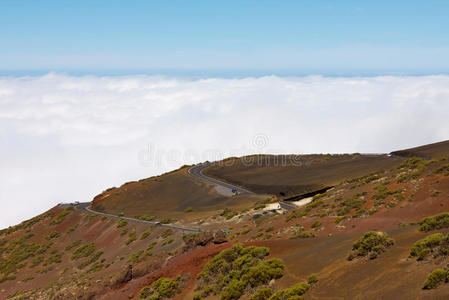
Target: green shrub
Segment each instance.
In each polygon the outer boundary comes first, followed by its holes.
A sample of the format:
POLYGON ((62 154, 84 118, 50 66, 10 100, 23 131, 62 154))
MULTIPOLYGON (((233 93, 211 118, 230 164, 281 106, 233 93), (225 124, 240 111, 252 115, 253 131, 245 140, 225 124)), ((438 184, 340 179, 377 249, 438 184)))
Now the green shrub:
POLYGON ((119 219, 117 223, 117 228, 120 228, 126 226, 128 223, 129 222, 125 219, 119 219))
POLYGON ((99 250, 93 255, 88 258, 85 262, 81 263, 78 267, 80 269, 82 269, 91 264, 97 261, 104 252, 103 250, 99 250))
POLYGON ((174 231, 172 229, 168 229, 166 230, 161 234, 161 238, 165 238, 164 239, 168 237, 169 236, 174 234, 174 231))
POLYGON ((282 300, 297 299, 301 299, 301 296, 305 294, 311 286, 307 283, 305 282, 301 282, 291 287, 293 288, 289 288, 282 290, 278 291, 272 295, 269 299, 270 300, 282 300))
POLYGON ((229 208, 225 208, 220 214, 220 216, 222 216, 227 220, 228 220, 235 216, 236 215, 238 215, 238 212, 230 210, 229 208))
POLYGON ((449 255, 449 235, 445 236, 440 233, 435 233, 415 242, 410 251, 410 257, 415 257, 419 260, 422 260, 431 253, 438 255, 449 255))
POLYGON ((137 235, 135 230, 133 230, 130 234, 129 232, 128 239, 126 242, 126 245, 128 245, 135 241, 137 239, 137 235))
POLYGON ((55 232, 51 232, 46 238, 48 240, 59 238, 62 235, 58 232, 54 231, 55 232))
POLYGON ((446 164, 440 167, 433 171, 435 172, 432 173, 437 174, 443 174, 445 176, 449 176, 449 164, 446 164))
POLYGON ((195 209, 191 206, 188 207, 183 211, 187 213, 195 211, 193 210, 195 209))
POLYGON ((340 223, 348 217, 345 216, 340 216, 335 219, 335 224, 339 224, 340 223))
POLYGON ((50 225, 57 225, 61 223, 65 220, 66 216, 70 214, 73 210, 73 207, 70 207, 66 208, 61 212, 55 216, 55 217, 50 223, 50 225))
POLYGON ((165 218, 159 221, 161 224, 168 224, 173 222, 174 221, 170 218, 165 218))
POLYGON ((151 230, 150 230, 143 232, 140 239, 142 240, 147 238, 147 237, 151 235, 151 230))
POLYGON ((275 227, 271 226, 267 228, 266 227, 265 232, 270 232, 274 230, 274 228, 275 227))
POLYGON ((69 233, 73 232, 78 228, 79 224, 76 224, 72 226, 67 230, 67 233, 69 233))
POLYGON ((202 295, 207 296, 210 290, 220 295, 220 299, 238 299, 249 288, 253 289, 263 285, 268 284, 270 280, 282 277, 285 267, 283 261, 277 258, 264 259, 269 253, 269 249, 265 247, 258 247, 252 246, 248 247, 244 247, 240 244, 235 244, 233 247, 223 250, 212 259, 209 263, 205 265, 202 271, 198 276, 198 290, 204 290, 202 295))
POLYGON ((165 241, 160 245, 163 246, 164 246, 172 243, 176 240, 172 239, 170 239, 165 241))
POLYGON ((419 230, 422 231, 427 232, 432 230, 445 228, 449 227, 449 213, 442 213, 437 215, 429 217, 424 218, 420 221, 417 223, 420 225, 419 230))
POLYGON ((394 244, 394 240, 389 237, 387 233, 383 232, 376 232, 372 231, 366 233, 358 240, 353 244, 352 250, 346 259, 351 260, 358 256, 363 257, 369 255, 369 259, 374 259, 382 252, 386 250, 386 249, 394 244))
POLYGON ((310 285, 311 284, 318 282, 318 275, 314 273, 315 274, 311 274, 308 278, 307 281, 310 285))
POLYGON ((447 273, 448 272, 442 269, 436 269, 429 274, 425 282, 424 281, 423 289, 433 289, 435 288, 445 281, 446 281, 447 273))
POLYGON ((82 258, 90 256, 95 250, 95 246, 94 243, 89 243, 78 248, 73 252, 72 256, 72 260, 76 260, 82 258))
POLYGON ((141 289, 140 294, 139 293, 141 299, 148 299, 155 300, 171 298, 181 291, 179 289, 180 281, 179 283, 180 277, 175 279, 165 278, 160 278, 151 284, 151 286, 147 286, 141 289))
POLYGON ((322 225, 322 222, 318 221, 315 221, 311 226, 311 228, 315 229, 319 229, 322 225))
POLYGON ((138 251, 131 256, 128 260, 128 262, 135 263, 140 261, 140 258, 141 256, 144 252, 144 250, 140 250, 138 251))
POLYGON ((263 300, 267 299, 272 295, 273 291, 269 288, 262 288, 258 290, 252 295, 251 300, 263 300))

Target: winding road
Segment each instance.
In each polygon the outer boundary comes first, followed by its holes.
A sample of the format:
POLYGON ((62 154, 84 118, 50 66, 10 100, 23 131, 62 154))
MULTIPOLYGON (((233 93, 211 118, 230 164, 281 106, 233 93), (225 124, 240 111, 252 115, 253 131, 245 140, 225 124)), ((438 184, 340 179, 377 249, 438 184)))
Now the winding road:
POLYGON ((204 175, 202 171, 211 165, 211 163, 202 163, 192 166, 188 171, 189 174, 205 182, 216 186, 218 192, 229 196, 234 194, 233 190, 237 190, 237 194, 254 194, 254 193, 246 189, 217 179, 204 175))
MULTIPOLYGON (((244 188, 204 175, 202 171, 211 165, 210 163, 202 163, 192 166, 187 172, 192 176, 197 178, 202 181, 215 186, 218 192, 224 195, 230 196, 235 194, 235 190, 239 194, 254 194, 254 193, 244 188)), ((169 229, 178 230, 185 232, 199 232, 202 230, 195 228, 191 228, 172 225, 166 224, 162 224, 158 222, 142 220, 134 218, 127 217, 123 217, 111 214, 95 211, 91 209, 92 202, 84 202, 75 205, 76 209, 83 212, 87 214, 94 214, 108 217, 118 219, 124 219, 132 222, 150 225, 154 226, 154 225, 169 229)), ((296 206, 292 204, 281 201, 279 201, 280 206, 284 209, 289 210, 296 208, 296 206)))
POLYGON ((123 217, 111 214, 100 212, 95 211, 91 209, 90 208, 90 207, 92 203, 90 202, 83 202, 85 203, 80 203, 76 205, 75 206, 76 209, 83 212, 87 214, 94 214, 108 217, 118 219, 125 219, 132 222, 150 225, 155 225, 161 227, 175 230, 179 230, 185 232, 198 232, 202 231, 200 229, 183 227, 179 226, 172 225, 166 224, 162 224, 158 222, 149 221, 143 220, 127 217, 123 217))

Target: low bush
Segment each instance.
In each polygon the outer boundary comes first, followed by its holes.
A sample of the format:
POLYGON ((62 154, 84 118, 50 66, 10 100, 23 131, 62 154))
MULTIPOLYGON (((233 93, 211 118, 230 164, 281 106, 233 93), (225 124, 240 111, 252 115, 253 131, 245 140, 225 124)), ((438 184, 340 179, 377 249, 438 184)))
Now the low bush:
POLYGON ((449 227, 449 213, 442 213, 437 215, 429 217, 424 218, 420 221, 417 223, 420 225, 419 230, 422 231, 426 232, 431 231, 436 229, 440 229, 449 227))
POLYGON ((117 228, 120 228, 126 226, 128 223, 129 222, 125 219, 119 219, 117 223, 117 228))
POLYGON ((183 211, 187 213, 195 211, 193 210, 195 209, 191 206, 188 207, 183 211))
POLYGON ((81 263, 78 267, 80 269, 82 269, 91 264, 97 261, 104 252, 103 250, 99 250, 93 255, 88 258, 85 262, 81 263))
POLYGON ((269 299, 270 300, 279 300, 298 299, 302 299, 301 296, 305 294, 311 286, 308 283, 304 282, 300 282, 292 287, 282 290, 278 291, 272 295, 269 299))
POLYGON ((262 288, 258 290, 252 295, 251 300, 265 300, 269 298, 273 293, 273 291, 269 288, 262 288))
POLYGON ((47 240, 55 239, 60 237, 62 235, 58 232, 54 231, 55 232, 52 232, 47 236, 46 237, 47 240))
POLYGON ((376 232, 373 231, 365 233, 358 241, 354 242, 352 249, 347 258, 349 261, 357 257, 362 257, 369 256, 370 259, 375 259, 380 253, 385 251, 386 249, 394 244, 394 240, 389 237, 387 233, 383 232, 376 232))
POLYGON ((172 229, 168 229, 164 231, 160 236, 165 239, 166 238, 169 236, 174 234, 174 231, 172 229))
POLYGON ((314 273, 315 274, 311 274, 308 278, 307 281, 310 285, 311 284, 318 282, 318 275, 314 273))
POLYGON ((56 215, 54 219, 50 222, 50 225, 56 225, 61 223, 65 220, 66 216, 70 214, 73 210, 73 207, 67 207, 69 208, 65 208, 63 211, 56 215))
POLYGON ((140 299, 148 299, 155 300, 171 298, 180 292, 180 277, 179 275, 176 279, 164 278, 160 278, 154 282, 149 286, 144 287, 140 292, 140 299))
POLYGON ((78 260, 78 259, 90 256, 95 250, 95 246, 94 243, 89 243, 78 248, 73 252, 72 256, 72 260, 78 260))
POLYGON ((285 267, 283 261, 277 258, 265 259, 269 252, 269 248, 252 246, 244 248, 242 244, 237 244, 232 247, 222 251, 212 259, 209 263, 205 265, 202 271, 198 276, 198 289, 204 292, 199 296, 204 297, 208 295, 209 291, 213 291, 214 294, 220 294, 220 299, 237 299, 245 293, 249 289, 254 289, 258 287, 269 283, 273 279, 282 278, 285 267))
POLYGON ((160 245, 163 246, 164 246, 172 243, 176 240, 172 239, 170 239, 165 241, 160 245))
POLYGON ((230 210, 229 208, 225 208, 220 214, 220 216, 224 217, 227 221, 228 220, 237 215, 238 215, 238 212, 230 210))
POLYGON ((446 164, 438 168, 433 171, 434 174, 443 174, 445 176, 449 176, 449 164, 446 164))
POLYGON ((127 245, 128 245, 135 241, 137 239, 137 235, 135 230, 133 230, 133 231, 129 233, 128 238, 129 239, 125 242, 126 244, 127 245))
POLYGON ((410 257, 415 257, 419 260, 422 260, 432 253, 436 256, 443 255, 449 255, 449 235, 445 236, 440 233, 435 233, 428 236, 414 243, 410 251, 410 257))
POLYGON ((315 229, 319 229, 322 225, 322 222, 318 221, 315 221, 311 226, 311 228, 317 230, 315 229))
POLYGON ((149 230, 144 232, 143 232, 140 239, 142 240, 147 238, 147 237, 151 235, 151 231, 149 230))
POLYGON ((424 281, 423 289, 433 289, 435 288, 444 282, 448 280, 447 279, 448 272, 442 269, 436 269, 429 274, 425 282, 424 281))

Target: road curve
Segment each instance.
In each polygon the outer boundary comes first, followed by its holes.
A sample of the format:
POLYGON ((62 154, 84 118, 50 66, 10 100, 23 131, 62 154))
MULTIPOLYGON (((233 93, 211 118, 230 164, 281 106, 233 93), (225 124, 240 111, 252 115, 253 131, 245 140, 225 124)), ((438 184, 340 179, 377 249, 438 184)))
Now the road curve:
POLYGON ((143 220, 127 217, 121 217, 116 215, 105 213, 95 211, 90 208, 90 207, 92 203, 90 202, 83 202, 85 203, 80 203, 74 207, 78 210, 88 214, 95 214, 99 215, 117 219, 125 219, 132 222, 151 225, 156 225, 160 227, 167 228, 175 230, 179 230, 185 232, 200 232, 201 230, 199 229, 182 227, 173 225, 164 224, 158 223, 160 222, 155 222, 143 220))
POLYGON ((226 191, 230 195, 234 194, 231 190, 236 190, 238 194, 254 194, 254 193, 246 189, 217 179, 204 175, 202 171, 211 165, 211 163, 202 163, 193 166, 189 168, 188 173, 193 176, 207 183, 214 185, 219 188, 226 191))

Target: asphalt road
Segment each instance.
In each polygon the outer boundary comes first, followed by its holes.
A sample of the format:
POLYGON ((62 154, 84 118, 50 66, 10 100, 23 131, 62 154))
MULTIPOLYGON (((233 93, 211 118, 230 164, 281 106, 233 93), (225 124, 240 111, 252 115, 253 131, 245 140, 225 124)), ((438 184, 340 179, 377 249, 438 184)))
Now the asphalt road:
POLYGON ((210 184, 212 184, 223 190, 227 191, 229 195, 233 194, 232 190, 236 189, 238 194, 254 194, 254 193, 248 190, 238 186, 204 175, 202 172, 204 169, 211 165, 210 163, 201 163, 203 164, 198 164, 190 168, 188 171, 189 174, 201 180, 210 184))
POLYGON ((280 201, 278 202, 281 208, 287 210, 291 210, 299 207, 295 205, 287 202, 281 201, 280 201))
POLYGON ((200 232, 200 229, 190 228, 177 226, 173 225, 163 224, 156 222, 142 220, 128 217, 120 217, 116 215, 109 214, 95 211, 93 211, 90 207, 92 203, 90 202, 84 202, 74 206, 76 209, 85 213, 90 214, 95 214, 112 218, 119 219, 125 219, 132 222, 151 225, 156 225, 160 227, 176 230, 179 230, 185 232, 200 232))

